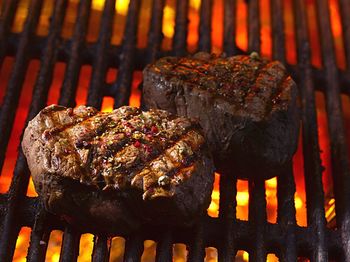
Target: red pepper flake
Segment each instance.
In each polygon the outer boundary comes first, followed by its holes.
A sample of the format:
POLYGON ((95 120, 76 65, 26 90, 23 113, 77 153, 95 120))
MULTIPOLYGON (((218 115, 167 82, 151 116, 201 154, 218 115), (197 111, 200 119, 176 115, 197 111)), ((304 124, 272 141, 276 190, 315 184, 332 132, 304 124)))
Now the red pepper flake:
POLYGON ((129 128, 132 129, 134 129, 134 126, 129 122, 125 122, 125 124, 124 125, 129 128))
POLYGON ((138 148, 142 145, 141 144, 138 140, 134 142, 134 145, 137 149, 138 148))
POLYGON ((144 145, 145 151, 148 153, 152 153, 152 147, 148 145, 144 145))
POLYGON ((151 129, 151 133, 156 134, 154 133, 158 133, 158 128, 156 126, 152 126, 151 129))

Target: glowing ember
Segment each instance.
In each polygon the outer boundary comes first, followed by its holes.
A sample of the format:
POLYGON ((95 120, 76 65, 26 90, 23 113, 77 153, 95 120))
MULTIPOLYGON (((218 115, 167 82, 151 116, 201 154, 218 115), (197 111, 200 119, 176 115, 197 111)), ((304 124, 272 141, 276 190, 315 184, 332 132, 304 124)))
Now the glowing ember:
POLYGON ((174 28, 175 16, 175 12, 174 8, 168 5, 166 5, 164 9, 163 18, 163 33, 166 38, 172 38, 174 34, 174 28))
MULTIPOLYGON (((117 0, 116 3, 115 7, 116 13, 120 14, 125 16, 127 13, 130 0, 117 0)), ((105 1, 106 0, 93 0, 92 3, 92 9, 100 11, 102 11, 104 7, 105 1)), ((79 3, 77 2, 79 1, 75 0, 73 1, 79 3)))

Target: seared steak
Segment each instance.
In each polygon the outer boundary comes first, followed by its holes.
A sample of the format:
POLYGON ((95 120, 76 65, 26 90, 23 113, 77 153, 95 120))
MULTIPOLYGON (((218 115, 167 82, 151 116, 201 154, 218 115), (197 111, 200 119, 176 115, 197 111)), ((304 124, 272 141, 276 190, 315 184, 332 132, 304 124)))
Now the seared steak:
POLYGON ((47 210, 62 216, 89 230, 108 234, 125 233, 137 228, 139 224, 148 221, 156 223, 184 225, 191 224, 209 205, 213 179, 213 163, 200 129, 197 125, 186 119, 177 117, 161 110, 141 111, 137 108, 125 106, 108 113, 100 112, 93 108, 82 106, 75 109, 52 105, 42 110, 28 125, 25 131, 22 145, 33 179, 37 191, 44 201, 47 210))
POLYGON ((297 104, 297 88, 295 83, 287 73, 283 65, 278 61, 269 62, 261 58, 255 53, 249 56, 242 55, 230 57, 220 57, 206 53, 199 53, 191 57, 180 58, 174 57, 164 57, 146 67, 143 73, 143 88, 144 100, 147 107, 161 109, 183 116, 198 120, 205 133, 209 146, 212 150, 216 166, 220 172, 229 169, 234 170, 236 175, 241 178, 267 178, 279 174, 287 162, 290 161, 296 149, 299 125, 299 118, 297 104))

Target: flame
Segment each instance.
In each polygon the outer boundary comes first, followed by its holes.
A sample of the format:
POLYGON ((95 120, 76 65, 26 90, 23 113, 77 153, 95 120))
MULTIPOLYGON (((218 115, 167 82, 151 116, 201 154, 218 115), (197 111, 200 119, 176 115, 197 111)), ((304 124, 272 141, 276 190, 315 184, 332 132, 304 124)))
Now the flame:
POLYGON ((277 186, 277 178, 275 177, 273 178, 272 178, 268 180, 265 181, 265 183, 266 187, 271 188, 276 188, 277 186))
POLYGON ((299 209, 303 207, 303 200, 298 196, 296 196, 295 199, 295 205, 296 209, 299 209))
POLYGON ((27 249, 28 251, 30 237, 31 229, 27 227, 22 227, 20 231, 19 235, 16 241, 16 247, 13 258, 13 261, 18 262, 26 261, 26 255, 27 249))
POLYGON ((335 40, 334 45, 335 43, 335 49, 337 61, 337 65, 342 69, 346 69, 345 55, 344 46, 343 44, 342 27, 339 7, 337 1, 333 0, 330 0, 330 11, 331 27, 333 35, 333 36, 335 40))
POLYGON ((218 217, 218 215, 219 205, 215 202, 213 201, 212 200, 208 209, 208 214, 212 217, 218 217))
POLYGON ((200 8, 201 4, 201 0, 190 0, 189 3, 190 7, 194 8, 197 12, 200 8))
POLYGON ((245 261, 249 261, 249 253, 245 251, 243 253, 243 260, 245 261))
POLYGON ((198 10, 200 5, 201 0, 196 1, 192 0, 194 1, 190 1, 190 5, 188 19, 188 33, 187 40, 188 50, 193 52, 194 50, 195 52, 196 48, 198 41, 198 35, 199 17, 198 10), (199 4, 197 7, 197 5, 195 6, 191 5, 191 2, 194 2, 199 4))
POLYGON ((61 255, 57 252, 53 254, 51 258, 51 261, 54 262, 59 262, 60 256, 61 255))
POLYGON ((166 5, 164 9, 163 18, 163 32, 164 36, 168 38, 172 38, 174 34, 174 28, 175 16, 175 12, 174 8, 168 5, 166 5))
POLYGON ((237 202, 237 205, 240 206, 246 206, 249 202, 249 193, 246 191, 238 191, 237 194, 236 198, 237 202))
POLYGON ((113 98, 109 97, 104 97, 103 100, 101 111, 104 112, 111 112, 113 110, 114 100, 113 98))
POLYGON ((125 16, 126 15, 127 15, 129 5, 130 1, 131 0, 117 0, 116 3, 116 11, 117 13, 125 16))
MULTIPOLYGON (((131 0, 117 0, 116 2, 115 9, 117 13, 124 16, 127 15, 129 5, 130 1, 131 0)), ((92 9, 100 11, 104 10, 103 9, 105 4, 105 0, 93 0, 92 3, 92 9)))

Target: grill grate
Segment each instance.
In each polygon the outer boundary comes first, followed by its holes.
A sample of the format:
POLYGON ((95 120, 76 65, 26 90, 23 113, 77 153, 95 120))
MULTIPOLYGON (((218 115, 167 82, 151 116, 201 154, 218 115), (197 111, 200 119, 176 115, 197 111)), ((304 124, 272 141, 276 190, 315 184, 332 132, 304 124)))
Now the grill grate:
MULTIPOLYGON (((283 261, 296 261, 298 257, 306 257, 313 261, 327 261, 331 259, 350 262, 350 176, 348 151, 341 107, 340 94, 350 94, 350 5, 348 0, 339 0, 347 67, 344 71, 336 66, 330 19, 330 13, 327 0, 316 0, 316 9, 320 33, 323 67, 312 68, 305 1, 293 0, 298 65, 286 65, 297 81, 300 89, 303 127, 302 131, 308 227, 297 226, 294 199, 296 188, 294 181, 292 163, 285 169, 286 175, 278 179, 278 208, 277 223, 267 223, 265 188, 263 181, 249 182, 249 221, 243 221, 236 218, 236 207, 237 181, 227 174, 222 175, 220 181, 220 206, 218 219, 206 216, 192 229, 146 227, 136 234, 126 237, 124 261, 139 261, 143 251, 143 243, 146 238, 157 242, 156 261, 172 261, 172 243, 183 243, 188 246, 188 261, 203 261, 205 246, 217 247, 219 261, 233 261, 237 250, 248 250, 251 261, 266 261, 267 253, 274 253, 283 261), (314 92, 316 86, 325 93, 331 145, 331 156, 336 208, 337 230, 326 228, 322 172, 318 139, 314 92)), ((45 38, 35 34, 44 0, 31 0, 28 13, 22 33, 12 33, 11 28, 18 6, 19 0, 3 1, 0 23, 0 66, 6 56, 15 56, 15 61, 0 111, 0 170, 3 166, 8 144, 26 73, 31 59, 40 58, 41 62, 26 123, 31 119, 46 105, 56 63, 60 61, 67 64, 59 100, 60 105, 74 106, 81 65, 92 64, 92 74, 88 93, 87 104, 101 109, 103 97, 114 97, 114 108, 127 104, 130 96, 134 70, 139 70, 162 55, 186 55, 188 29, 187 25, 188 1, 178 0, 176 4, 176 22, 172 51, 161 51, 163 10, 166 0, 152 0, 151 21, 146 49, 137 49, 137 28, 141 0, 130 0, 124 36, 120 46, 111 45, 115 0, 106 0, 97 43, 86 43, 86 38, 91 7, 91 0, 80 0, 74 33, 71 39, 64 40, 60 36, 67 8, 67 0, 59 0, 55 2, 49 33, 45 38), (118 77, 114 83, 107 85, 105 78, 109 68, 118 68, 118 77)), ((20 149, 9 192, 0 196, 0 261, 11 261, 20 229, 25 225, 32 228, 27 261, 44 261, 51 230, 58 229, 64 231, 60 261, 75 261, 79 253, 80 232, 65 226, 54 217, 46 212, 38 199, 26 195, 30 175, 23 154, 20 149)), ((284 39, 283 0, 270 0, 272 29, 272 57, 286 63, 286 44, 284 39)), ((224 28, 223 51, 229 55, 244 53, 236 44, 234 37, 236 33, 236 0, 224 0, 224 28)), ((212 0, 201 0, 198 51, 211 51, 212 0)), ((260 51, 260 37, 259 0, 251 0, 246 2, 248 7, 248 51, 260 51)), ((95 236, 92 261, 108 261, 111 245, 110 240, 103 236, 95 236)))

